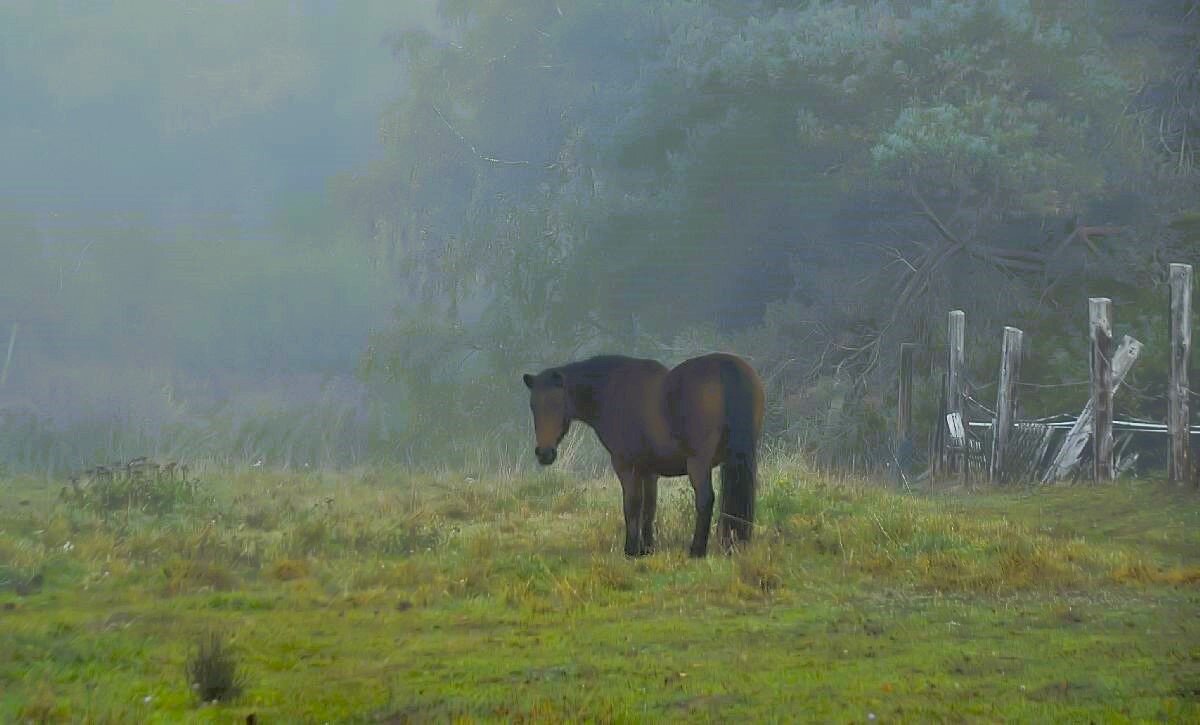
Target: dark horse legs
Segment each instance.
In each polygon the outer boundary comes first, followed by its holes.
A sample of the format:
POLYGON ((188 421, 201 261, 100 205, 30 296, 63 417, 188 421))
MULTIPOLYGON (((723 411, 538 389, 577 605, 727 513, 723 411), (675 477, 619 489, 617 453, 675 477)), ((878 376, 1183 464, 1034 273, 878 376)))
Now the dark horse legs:
MULTIPOLYGON (((626 533, 624 551, 630 557, 647 555, 654 551, 654 527, 657 505, 658 479, 656 475, 639 472, 632 466, 620 464, 614 461, 614 467, 621 484, 626 533)), ((695 492, 696 508, 695 530, 689 552, 692 557, 702 557, 706 556, 715 501, 715 494, 712 483, 712 467, 706 458, 688 458, 687 471, 695 492)))
POLYGON ((696 516, 694 533, 689 555, 696 558, 706 556, 715 498, 712 482, 712 468, 710 459, 692 457, 687 460, 687 471, 695 493, 696 516))
POLYGON ((626 533, 624 551, 627 556, 641 556, 651 553, 653 544, 653 526, 657 497, 657 477, 641 475, 631 466, 619 464, 614 461, 614 466, 621 484, 626 533))
POLYGON ((656 514, 658 486, 657 476, 649 474, 639 476, 642 495, 641 520, 641 543, 643 553, 652 553, 654 549, 654 526, 656 514))

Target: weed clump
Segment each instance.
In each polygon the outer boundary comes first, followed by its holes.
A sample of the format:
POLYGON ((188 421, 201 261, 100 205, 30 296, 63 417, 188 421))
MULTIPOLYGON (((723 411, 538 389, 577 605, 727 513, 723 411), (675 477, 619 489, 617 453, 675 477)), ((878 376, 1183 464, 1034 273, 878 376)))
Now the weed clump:
POLYGON ((237 698, 245 689, 245 678, 238 666, 235 656, 225 643, 223 636, 215 632, 209 634, 207 638, 199 641, 196 653, 187 661, 186 674, 190 686, 200 703, 217 702, 228 702, 237 698))
POLYGON ((67 720, 69 715, 68 708, 58 700, 52 688, 47 682, 43 681, 39 685, 30 698, 18 712, 19 723, 43 723, 62 722, 67 720))
POLYGON ((125 510, 137 510, 153 514, 166 513, 197 500, 199 493, 198 480, 188 478, 187 466, 177 468, 174 463, 163 466, 143 458, 137 458, 127 463, 108 466, 99 466, 71 477, 68 485, 62 489, 61 499, 80 508, 101 512, 125 510))
POLYGON ((745 593, 760 596, 768 596, 784 585, 785 577, 779 554, 772 541, 759 541, 734 553, 734 571, 736 582, 745 593))
POLYGON ((194 559, 174 558, 163 566, 163 574, 166 580, 165 592, 169 595, 173 595, 202 590, 223 591, 232 591, 238 583, 237 577, 227 568, 218 563, 202 559, 194 559))
POLYGON ((308 561, 304 559, 285 558, 276 561, 270 566, 269 573, 271 577, 279 581, 289 581, 303 578, 309 576, 310 572, 310 567, 308 561))

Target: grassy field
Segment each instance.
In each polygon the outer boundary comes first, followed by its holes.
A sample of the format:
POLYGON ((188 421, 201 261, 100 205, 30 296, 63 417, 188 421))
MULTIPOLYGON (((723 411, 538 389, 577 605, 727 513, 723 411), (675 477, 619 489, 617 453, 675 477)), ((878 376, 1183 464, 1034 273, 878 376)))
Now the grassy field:
POLYGON ((1107 487, 925 495, 821 478, 783 461, 764 469, 757 540, 738 554, 693 561, 683 556, 691 525, 690 492, 683 480, 666 481, 660 506, 660 553, 633 562, 620 555, 619 491, 614 480, 586 481, 552 473, 479 481, 459 475, 421 476, 385 469, 336 474, 240 473, 204 475, 198 488, 139 493, 141 508, 93 493, 64 502, 58 484, 22 479, 0 480, 0 722, 233 722, 254 712, 259 722, 558 721, 1089 721, 1200 720, 1200 499, 1149 481, 1107 487), (215 631, 227 639, 246 681, 243 694, 230 702, 199 705, 185 670, 200 641, 215 631))

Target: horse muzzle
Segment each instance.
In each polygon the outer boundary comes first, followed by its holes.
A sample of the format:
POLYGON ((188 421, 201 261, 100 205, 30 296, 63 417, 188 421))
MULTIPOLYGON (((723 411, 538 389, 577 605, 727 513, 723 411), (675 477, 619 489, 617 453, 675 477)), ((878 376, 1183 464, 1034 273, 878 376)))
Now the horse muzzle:
POLYGON ((556 460, 557 454, 556 448, 552 447, 535 447, 535 455, 539 463, 544 466, 547 466, 551 464, 556 460))

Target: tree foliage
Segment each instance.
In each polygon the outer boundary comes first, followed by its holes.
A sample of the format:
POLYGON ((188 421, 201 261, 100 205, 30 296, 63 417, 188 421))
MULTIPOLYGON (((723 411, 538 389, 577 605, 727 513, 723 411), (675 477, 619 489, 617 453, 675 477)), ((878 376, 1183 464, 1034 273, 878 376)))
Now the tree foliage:
MULTIPOLYGON (((1119 2, 1072 4, 1015 0, 788 2, 521 0, 517 2, 442 2, 447 34, 412 33, 396 38, 397 57, 413 80, 380 129, 386 153, 375 165, 337 182, 338 195, 383 270, 422 292, 423 304, 400 312, 401 322, 376 336, 367 368, 404 392, 410 436, 470 437, 515 417, 518 371, 604 348, 673 359, 720 344, 753 356, 783 402, 821 376, 852 382, 855 400, 870 400, 897 340, 938 341, 930 323, 956 305, 980 322, 1028 320, 1062 328, 1079 285, 1106 280, 1129 284, 1152 280, 1158 253, 1184 259, 1197 200, 1195 32, 1179 34, 1179 23, 1200 12, 1189 2, 1160 3, 1127 34, 1131 11, 1119 2)), ((775 415, 775 432, 788 427, 786 410, 775 415)))

